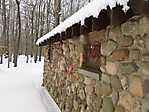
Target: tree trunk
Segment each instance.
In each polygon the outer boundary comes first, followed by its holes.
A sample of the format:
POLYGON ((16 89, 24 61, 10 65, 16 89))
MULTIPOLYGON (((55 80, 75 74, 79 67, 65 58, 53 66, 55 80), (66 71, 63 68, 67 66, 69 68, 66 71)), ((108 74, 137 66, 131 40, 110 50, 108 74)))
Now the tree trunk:
POLYGON ((33 57, 34 47, 34 14, 37 3, 36 1, 36 3, 33 7, 31 21, 32 26, 31 33, 31 50, 30 48, 31 52, 30 50, 31 57, 33 57))
MULTIPOLYGON (((9 30, 10 16, 10 5, 9 3, 9 7, 7 21, 8 19, 7 24, 7 42, 8 50, 7 48, 8 54, 8 68, 10 68, 10 64, 11 58, 10 60, 11 55, 10 42, 9 34, 9 30)), ((10 1, 11 0, 9 0, 9 1, 10 1)))
POLYGON ((18 23, 18 28, 19 32, 18 30, 18 36, 16 50, 16 54, 14 58, 14 67, 17 67, 17 64, 19 52, 20 43, 21 35, 21 21, 20 8, 20 2, 17 0, 16 1, 18 13, 17 15, 18 23))
MULTIPOLYGON (((1 25, 3 25, 2 36, 1 34, 2 38, 1 36, 2 42, 4 42, 5 47, 6 45, 6 3, 5 2, 7 1, 3 0, 2 1, 2 5, 1 3, 2 7, 2 20, 3 24, 1 25)), ((5 52, 2 52, 1 56, 0 54, 1 59, 0 60, 0 64, 4 63, 3 62, 3 53, 5 52)))
POLYGON ((0 55, 0 64, 4 63, 3 62, 3 55, 0 55))
POLYGON ((41 61, 42 53, 42 47, 40 47, 39 50, 39 61, 41 61))
MULTIPOLYGON (((38 14, 36 14, 36 26, 37 24, 36 29, 36 36, 35 43, 38 39, 39 34, 40 22, 41 22, 40 19, 42 17, 41 14, 41 0, 40 3, 38 7, 38 14)), ((34 62, 37 63, 38 57, 38 48, 35 44, 35 49, 34 62)))
POLYGON ((60 19, 61 13, 60 15, 61 7, 61 0, 54 0, 54 12, 55 22, 54 27, 55 27, 60 24, 60 19))

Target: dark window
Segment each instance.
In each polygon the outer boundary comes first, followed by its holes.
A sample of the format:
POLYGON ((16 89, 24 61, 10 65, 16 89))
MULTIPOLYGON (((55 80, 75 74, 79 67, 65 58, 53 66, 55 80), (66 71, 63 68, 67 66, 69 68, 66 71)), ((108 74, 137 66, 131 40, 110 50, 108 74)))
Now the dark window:
POLYGON ((89 42, 84 48, 85 52, 84 53, 84 58, 85 58, 83 63, 82 68, 87 70, 90 71, 95 72, 99 72, 100 70, 100 60, 101 52, 100 51, 101 45, 99 41, 91 41, 93 42, 89 42))

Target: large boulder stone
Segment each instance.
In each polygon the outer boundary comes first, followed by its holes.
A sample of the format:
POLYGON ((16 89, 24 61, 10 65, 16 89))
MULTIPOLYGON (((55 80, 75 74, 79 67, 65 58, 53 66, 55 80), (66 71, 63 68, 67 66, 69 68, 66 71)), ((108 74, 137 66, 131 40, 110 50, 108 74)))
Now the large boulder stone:
POLYGON ((108 40, 107 42, 101 44, 101 54, 104 56, 108 56, 117 48, 118 44, 112 40, 108 40))
POLYGON ((132 95, 135 96, 143 97, 144 95, 143 86, 143 82, 139 76, 131 76, 129 80, 129 90, 132 95))
POLYGON ((145 95, 148 95, 149 93, 149 79, 145 79, 143 82, 144 92, 145 95))
POLYGON ((94 91, 94 86, 92 85, 87 85, 85 88, 85 93, 88 95, 92 95, 94 91))
POLYGON ((113 62, 107 62, 106 67, 106 71, 108 74, 115 75, 117 74, 119 67, 119 63, 113 62))
POLYGON ((79 90, 78 96, 79 96, 81 100, 84 100, 86 98, 85 91, 83 88, 79 90))
POLYGON ((123 35, 128 35, 135 36, 139 34, 139 29, 138 25, 139 27, 139 22, 135 21, 129 21, 123 24, 122 25, 121 27, 123 35))
POLYGON ((123 89, 122 88, 121 82, 118 76, 113 76, 112 78, 111 76, 111 81, 112 89, 117 92, 119 92, 123 89))
POLYGON ((149 76, 149 62, 146 62, 141 65, 142 71, 144 74, 149 76))
POLYGON ((103 112, 113 112, 114 110, 112 99, 109 97, 104 97, 103 99, 103 103, 102 108, 103 106, 103 112))
POLYGON ((135 108, 135 100, 130 93, 129 93, 125 91, 123 91, 120 95, 120 97, 119 104, 123 106, 128 112, 132 112, 133 108, 135 108))
POLYGON ((144 98, 142 101, 142 112, 148 112, 149 110, 149 98, 144 98))
POLYGON ((128 36, 124 35, 122 35, 124 36, 120 38, 118 42, 119 44, 119 46, 124 47, 128 47, 133 45, 133 37, 129 35, 128 36))
POLYGON ((87 95, 86 98, 87 105, 92 105, 93 102, 92 95, 87 95))
POLYGON ((92 104, 94 112, 99 112, 101 108, 102 104, 102 98, 100 96, 94 95, 93 96, 93 100, 92 104), (95 101, 95 99, 96 99, 96 100, 95 101))
POLYGON ((103 82, 97 82, 96 86, 95 87, 95 93, 99 96, 109 96, 112 92, 112 90, 111 85, 103 82))
POLYGON ((73 108, 76 110, 78 110, 79 106, 79 102, 78 104, 77 100, 73 100, 73 108))
POLYGON ((82 105, 81 104, 80 109, 81 107, 80 112, 85 112, 85 107, 86 106, 82 105))
POLYGON ((142 61, 144 61, 149 60, 149 53, 146 53, 142 54, 142 61))
POLYGON ((111 83, 110 76, 107 74, 103 73, 101 79, 103 82, 110 84, 111 83))
POLYGON ((126 76, 122 76, 121 81, 122 86, 125 91, 129 86, 128 79, 128 77, 126 76))
POLYGON ((119 50, 115 50, 110 57, 111 60, 114 61, 123 61, 128 59, 129 57, 129 50, 127 49, 117 49, 119 50))
POLYGON ((112 100, 114 105, 116 105, 118 103, 119 97, 119 93, 115 91, 113 91, 111 97, 112 95, 112 100))
POLYGON ((105 65, 106 63, 106 57, 104 56, 100 56, 100 65, 105 65))
POLYGON ((66 99, 65 108, 65 112, 71 112, 71 111, 73 107, 73 102, 72 97, 67 97, 66 99))
POLYGON ((147 34, 146 34, 142 37, 144 37, 144 41, 145 47, 147 50, 148 52, 149 50, 149 43, 148 45, 149 41, 149 33, 147 34))
POLYGON ((138 70, 138 66, 133 62, 130 62, 126 63, 121 63, 119 67, 119 73, 122 74, 130 74, 137 71, 138 70))
POLYGON ((144 34, 149 32, 149 18, 145 17, 144 16, 141 20, 140 18, 139 24, 140 34, 144 35, 144 34))
POLYGON ((130 49, 129 58, 132 60, 139 60, 141 55, 140 50, 138 49, 132 49, 131 51, 130 49))
POLYGON ((115 107, 115 111, 113 112, 125 112, 124 106, 123 108, 121 105, 119 105, 115 107))
POLYGON ((84 78, 84 83, 87 85, 94 85, 95 84, 95 80, 91 78, 87 77, 84 78))
POLYGON ((93 109, 90 111, 90 112, 94 110, 95 112, 99 112, 99 111, 101 107, 102 102, 102 98, 101 97, 94 94, 95 95, 88 95, 86 99, 88 107, 93 109), (95 99, 96 99, 96 100, 95 101, 95 99))

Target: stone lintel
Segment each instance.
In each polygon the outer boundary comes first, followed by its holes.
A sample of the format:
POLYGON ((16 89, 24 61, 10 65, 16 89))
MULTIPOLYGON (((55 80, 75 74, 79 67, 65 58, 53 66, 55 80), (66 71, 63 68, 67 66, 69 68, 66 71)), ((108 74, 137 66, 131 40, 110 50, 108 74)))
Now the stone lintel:
POLYGON ((78 69, 78 73, 85 76, 89 77, 93 79, 100 80, 100 74, 98 73, 93 72, 83 69, 78 69))

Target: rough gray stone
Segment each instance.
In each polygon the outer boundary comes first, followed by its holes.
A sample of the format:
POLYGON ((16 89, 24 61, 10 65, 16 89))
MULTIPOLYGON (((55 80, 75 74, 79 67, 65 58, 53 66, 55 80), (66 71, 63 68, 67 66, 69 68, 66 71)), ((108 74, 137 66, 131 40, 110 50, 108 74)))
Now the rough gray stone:
POLYGON ((118 76, 113 76, 112 78, 111 76, 111 81, 112 89, 117 92, 119 92, 123 89, 122 88, 121 82, 118 76))
POLYGON ((149 62, 145 62, 147 63, 143 63, 141 67, 142 67, 142 71, 144 74, 149 76, 149 62))
POLYGON ((88 85, 85 87, 85 91, 87 95, 92 95, 94 91, 94 89, 93 85, 88 85))
POLYGON ((119 93, 115 91, 113 91, 112 94, 112 100, 114 105, 116 105, 118 103, 119 97, 119 93))
POLYGON ((110 84, 111 83, 110 76, 106 74, 103 73, 101 79, 103 82, 110 84))
POLYGON ((138 69, 138 67, 135 63, 131 62, 129 63, 121 63, 119 67, 119 73, 122 74, 130 74, 137 71, 138 69))
POLYGON ((148 112, 149 110, 149 98, 144 98, 142 101, 142 112, 148 112))
POLYGON ((93 79, 86 77, 85 76, 84 83, 87 85, 91 85, 92 83, 92 81, 93 79))
POLYGON ((144 61, 149 60, 149 53, 146 53, 142 54, 142 61, 144 61))
POLYGON ((106 71, 106 66, 101 65, 100 68, 101 72, 105 73, 106 71))
POLYGON ((129 87, 128 78, 125 76, 124 75, 121 79, 121 83, 124 90, 125 90, 129 87))
POLYGON ((145 79, 143 82, 144 92, 145 95, 148 95, 149 93, 149 79, 145 79))
POLYGON ((93 110, 92 106, 87 106, 86 111, 84 112, 93 112, 93 110))
POLYGON ((87 95, 86 100, 88 106, 91 105, 92 105, 93 101, 92 96, 91 95, 87 95))
POLYGON ((121 105, 119 105, 115 107, 115 111, 113 112, 125 112, 124 106, 123 108, 121 105))
POLYGON ((83 69, 78 69, 78 73, 81 75, 84 75, 86 78, 86 76, 91 78, 94 79, 99 80, 100 78, 100 73, 97 73, 93 72, 83 69))
POLYGON ((149 29, 149 19, 146 17, 142 17, 144 18, 140 19, 139 24, 140 34, 143 34, 148 33, 149 29))
POLYGON ((73 106, 75 110, 77 110, 79 106, 79 103, 75 100, 73 100, 73 106))
POLYGON ((131 52, 130 53, 129 56, 131 60, 139 60, 141 55, 140 52, 140 50, 138 49, 133 49, 129 51, 131 52))
POLYGON ((71 112, 72 108, 73 108, 73 104, 72 97, 67 97, 65 105, 65 112, 71 112))
POLYGON ((149 34, 146 34, 143 36, 144 40, 145 47, 148 51, 149 49, 149 43, 148 45, 149 41, 149 34))
POLYGON ((81 106, 80 112, 85 112, 85 107, 86 106, 82 105, 81 106))
POLYGON ((101 54, 104 56, 108 56, 117 48, 118 44, 115 42, 111 40, 109 40, 106 42, 101 44, 101 54))
POLYGON ((103 82, 98 82, 95 87, 95 91, 97 95, 102 96, 107 96, 111 94, 112 92, 112 90, 111 85, 103 82))
POLYGON ((129 36, 124 35, 124 36, 119 39, 119 42, 118 42, 121 47, 129 47, 129 46, 133 45, 133 37, 129 35, 129 36))
POLYGON ((90 95, 87 95, 87 98, 86 98, 88 109, 92 109, 92 112, 94 109, 94 112, 99 112, 100 109, 102 104, 102 98, 101 97, 94 94, 90 95))
POLYGON ((131 95, 131 94, 125 91, 124 90, 121 94, 120 92, 120 97, 119 104, 123 106, 127 111, 128 109, 128 112, 132 112, 133 108, 135 108, 135 100, 131 95))
POLYGON ((107 62, 106 67, 106 72, 111 75, 116 75, 118 71, 119 67, 119 63, 114 62, 116 63, 112 62, 107 62))
POLYGON ((140 35, 138 35, 134 38, 136 38, 134 41, 134 46, 139 49, 142 50, 146 49, 145 48, 145 41, 143 37, 140 35))
POLYGON ((102 56, 100 58, 100 65, 105 65, 106 63, 106 57, 102 56))
POLYGON ((78 94, 81 100, 84 100, 86 98, 84 89, 80 89, 79 92, 79 94, 78 94))
POLYGON ((121 27, 123 35, 128 35, 135 36, 139 34, 139 26, 138 28, 139 23, 137 22, 127 21, 129 22, 127 22, 123 24, 122 25, 121 27))
POLYGON ((113 112, 114 110, 112 99, 109 97, 104 97, 103 99, 103 103, 102 108, 103 106, 103 112, 113 112))

